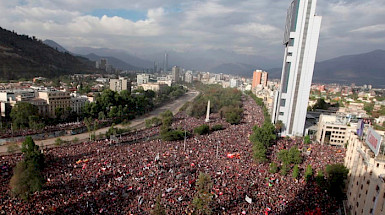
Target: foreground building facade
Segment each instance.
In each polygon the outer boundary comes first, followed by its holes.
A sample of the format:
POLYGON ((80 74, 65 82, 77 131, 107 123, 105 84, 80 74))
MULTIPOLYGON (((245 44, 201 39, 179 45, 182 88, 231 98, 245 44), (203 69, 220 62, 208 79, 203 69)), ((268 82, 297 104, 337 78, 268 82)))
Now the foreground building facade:
POLYGON ((378 145, 379 143, 377 156, 373 149, 372 151, 366 142, 369 140, 373 142, 373 138, 361 138, 352 132, 349 138, 345 161, 345 165, 350 171, 348 176, 347 193, 346 209, 348 213, 353 215, 362 214, 374 214, 376 215, 385 214, 385 161, 384 150, 385 146, 383 141, 377 141, 378 145))
POLYGON ((303 135, 311 84, 312 80, 315 60, 319 36, 322 17, 315 14, 317 0, 294 0, 288 10, 283 44, 285 45, 285 49, 281 79, 281 86, 275 106, 277 108, 273 111, 272 120, 274 123, 280 120, 284 123, 283 135, 296 136, 301 136, 303 135))

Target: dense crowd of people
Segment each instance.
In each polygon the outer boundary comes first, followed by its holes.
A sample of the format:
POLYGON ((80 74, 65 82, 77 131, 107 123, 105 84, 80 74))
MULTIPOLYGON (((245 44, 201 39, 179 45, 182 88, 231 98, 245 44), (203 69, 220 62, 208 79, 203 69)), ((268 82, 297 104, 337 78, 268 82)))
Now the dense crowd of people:
MULTIPOLYGON (((190 214, 192 210, 192 200, 196 192, 195 185, 200 172, 210 174, 213 185, 213 199, 211 206, 214 214, 305 214, 305 212, 317 211, 323 214, 334 214, 338 208, 338 204, 324 190, 320 190, 314 182, 306 182, 303 178, 304 169, 311 163, 315 173, 331 163, 343 163, 344 153, 343 149, 315 144, 303 145, 299 139, 281 138, 270 148, 270 160, 279 163, 276 156, 279 150, 297 145, 303 153, 303 162, 300 166, 301 174, 300 179, 293 179, 290 174, 282 176, 278 173, 270 174, 268 163, 257 164, 252 158, 252 145, 248 139, 254 125, 261 126, 264 120, 262 110, 252 99, 248 98, 243 101, 244 115, 240 125, 230 125, 217 115, 211 114, 210 125, 223 124, 223 130, 212 132, 208 135, 195 135, 184 141, 165 141, 149 138, 160 132, 158 127, 136 131, 113 140, 85 142, 79 144, 48 149, 44 152, 47 166, 44 171, 46 182, 41 192, 34 194, 28 203, 11 197, 8 185, 13 167, 23 157, 19 154, 0 157, 0 213, 13 214, 149 214, 154 207, 157 196, 161 196, 161 204, 165 206, 167 214, 190 214), (227 156, 236 153, 235 157, 227 156)), ((189 117, 183 113, 178 113, 175 118, 172 128, 185 128, 191 132, 194 127, 204 124, 204 119, 197 119, 189 117)))
MULTIPOLYGON (((30 128, 20 129, 4 129, 0 130, 0 138, 20 137, 34 135, 41 134, 42 137, 49 136, 49 134, 54 132, 61 131, 67 131, 67 134, 74 134, 81 133, 86 131, 86 124, 82 121, 78 122, 61 123, 56 125, 48 125, 41 129, 34 129, 30 128), (72 131, 76 133, 72 133, 69 131, 72 131)), ((96 120, 99 127, 108 126, 112 124, 113 120, 115 120, 113 117, 112 119, 100 120, 96 120)))

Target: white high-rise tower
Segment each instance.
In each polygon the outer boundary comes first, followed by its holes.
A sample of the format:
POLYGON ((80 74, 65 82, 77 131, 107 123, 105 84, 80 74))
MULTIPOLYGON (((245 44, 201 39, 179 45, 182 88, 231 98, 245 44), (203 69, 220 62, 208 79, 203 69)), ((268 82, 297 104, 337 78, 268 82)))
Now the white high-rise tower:
POLYGON ((296 136, 303 136, 310 90, 313 74, 315 60, 321 24, 322 17, 315 14, 317 0, 294 0, 289 7, 287 14, 286 25, 284 37, 284 41, 285 49, 281 79, 281 85, 279 93, 276 98, 275 109, 273 110, 272 117, 273 122, 282 121, 284 125, 282 132, 283 135, 296 136))
POLYGON ((164 57, 164 58, 163 73, 167 73, 168 71, 168 55, 166 51, 164 57))

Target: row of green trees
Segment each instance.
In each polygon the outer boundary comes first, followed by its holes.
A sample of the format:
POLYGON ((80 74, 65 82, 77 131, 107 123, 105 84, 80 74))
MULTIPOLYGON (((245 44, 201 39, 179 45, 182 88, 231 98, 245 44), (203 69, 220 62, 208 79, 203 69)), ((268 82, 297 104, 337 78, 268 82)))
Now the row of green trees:
POLYGON ((161 113, 162 125, 161 123, 160 133, 161 139, 165 141, 170 141, 183 140, 186 136, 190 135, 187 132, 180 129, 173 130, 171 126, 173 121, 173 114, 170 110, 164 111, 166 112, 161 113))
POLYGON ((242 106, 242 94, 239 90, 230 88, 224 88, 219 85, 206 85, 203 87, 199 87, 201 94, 190 103, 188 103, 181 109, 189 115, 197 118, 205 116, 206 113, 208 100, 210 100, 210 109, 211 113, 219 113, 222 118, 226 118, 226 121, 232 124, 239 124, 241 120, 243 111, 242 106))
POLYGON ((12 125, 12 129, 22 129, 26 128, 37 129, 41 129, 48 125, 66 122, 73 122, 77 120, 87 118, 103 120, 109 118, 113 118, 117 124, 126 119, 132 119, 139 115, 142 115, 152 110, 153 108, 171 100, 175 99, 185 94, 186 90, 181 86, 166 87, 157 93, 151 90, 146 91, 140 88, 132 93, 126 90, 121 91, 120 93, 107 89, 96 95, 94 103, 87 103, 83 109, 83 114, 79 117, 69 106, 67 109, 61 108, 57 108, 55 111, 55 118, 53 119, 40 117, 36 106, 26 102, 19 102, 13 107, 10 113, 10 121, 9 126, 12 125))
POLYGON ((299 174, 298 165, 302 163, 302 158, 301 153, 296 146, 294 146, 288 150, 285 149, 280 151, 278 154, 278 158, 281 162, 282 163, 281 170, 281 174, 283 175, 287 175, 291 168, 291 165, 294 164, 293 177, 296 178, 297 178, 299 174))
POLYGON ((255 161, 259 163, 268 161, 267 160, 267 151, 268 147, 270 147, 272 143, 272 141, 276 139, 276 136, 275 131, 276 131, 275 127, 270 121, 270 116, 267 109, 264 104, 262 99, 261 99, 257 97, 250 91, 249 91, 245 93, 250 96, 256 103, 259 106, 263 109, 264 117, 264 122, 262 126, 260 127, 256 124, 253 128, 253 132, 250 136, 249 139, 253 145, 253 157, 255 161))

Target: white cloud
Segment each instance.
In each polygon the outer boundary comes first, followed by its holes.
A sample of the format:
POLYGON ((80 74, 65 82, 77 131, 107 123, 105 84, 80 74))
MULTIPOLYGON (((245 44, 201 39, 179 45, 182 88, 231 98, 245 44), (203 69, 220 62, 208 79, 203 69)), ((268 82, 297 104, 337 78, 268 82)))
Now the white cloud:
POLYGON ((350 32, 368 33, 375 33, 384 32, 385 30, 385 24, 378 24, 376 25, 372 25, 358 28, 358 29, 351 30, 350 32))
MULTIPOLYGON (((281 59, 283 50, 281 43, 286 15, 286 10, 290 2, 282 1, 258 0, 245 0, 241 1, 225 0, 188 0, 184 1, 172 0, 148 0, 144 1, 130 0, 81 0, 28 0, 21 4, 17 1, 0 1, 0 26, 20 33, 34 35, 43 39, 53 39, 67 47, 86 46, 116 48, 123 49, 133 52, 146 54, 167 49, 181 52, 195 50, 221 49, 242 54, 255 55, 262 53, 271 58, 281 59), (137 10, 146 13, 146 18, 138 21, 111 15, 98 17, 90 15, 96 9, 114 9, 137 10)), ((318 55, 319 59, 325 59, 353 52, 365 51, 376 48, 385 48, 385 39, 382 35, 385 30, 385 24, 381 24, 385 18, 385 1, 371 0, 359 1, 326 0, 318 2, 317 10, 318 14, 323 16, 318 55)))

